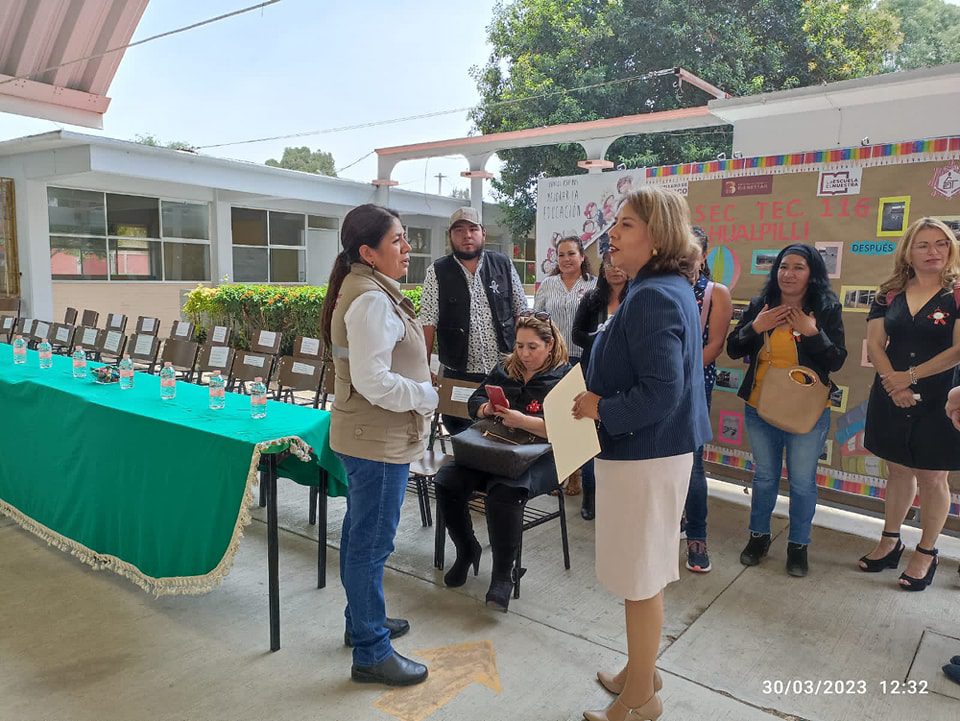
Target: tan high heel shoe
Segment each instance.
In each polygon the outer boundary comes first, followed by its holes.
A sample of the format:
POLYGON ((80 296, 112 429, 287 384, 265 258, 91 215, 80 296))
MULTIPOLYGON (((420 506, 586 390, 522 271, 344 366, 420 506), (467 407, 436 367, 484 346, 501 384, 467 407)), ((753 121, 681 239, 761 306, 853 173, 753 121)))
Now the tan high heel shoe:
MULTIPOLYGON (((622 693, 624 684, 615 680, 615 674, 603 671, 597 671, 597 677, 598 681, 605 689, 614 694, 618 695, 622 693)), ((654 693, 659 692, 663 686, 663 682, 658 670, 654 668, 654 693)))
POLYGON ((586 721, 610 721, 609 711, 619 705, 625 712, 624 721, 655 721, 662 715, 663 707, 658 695, 655 694, 640 707, 632 708, 627 707, 619 698, 615 699, 609 708, 601 711, 585 711, 583 715, 586 721))

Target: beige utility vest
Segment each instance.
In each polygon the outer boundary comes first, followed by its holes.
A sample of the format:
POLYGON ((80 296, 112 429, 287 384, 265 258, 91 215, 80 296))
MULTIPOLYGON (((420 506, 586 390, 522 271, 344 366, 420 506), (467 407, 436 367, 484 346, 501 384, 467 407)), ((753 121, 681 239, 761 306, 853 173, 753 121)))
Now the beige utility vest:
POLYGON ((344 318, 353 301, 365 292, 383 292, 392 300, 394 310, 403 323, 406 332, 393 349, 390 371, 416 382, 427 382, 431 379, 425 348, 424 335, 411 301, 402 295, 396 282, 362 263, 354 263, 344 280, 334 310, 331 326, 332 353, 335 370, 335 383, 330 432, 330 446, 335 452, 363 459, 397 464, 408 463, 423 456, 428 440, 428 418, 414 411, 394 412, 372 404, 358 392, 351 381, 348 337, 344 318))

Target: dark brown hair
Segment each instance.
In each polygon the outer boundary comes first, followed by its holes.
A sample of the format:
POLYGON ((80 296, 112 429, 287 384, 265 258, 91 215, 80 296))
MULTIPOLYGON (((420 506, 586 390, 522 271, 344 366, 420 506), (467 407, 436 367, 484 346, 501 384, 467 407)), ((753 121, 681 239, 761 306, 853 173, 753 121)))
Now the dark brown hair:
MULTIPOLYGON (((583 280, 587 280, 591 277, 589 260, 586 256, 582 241, 579 237, 571 235, 561 238, 555 245, 558 255, 561 244, 569 242, 575 243, 582 260, 580 268, 580 273, 583 280)), ((550 275, 561 275, 559 261, 550 275)))

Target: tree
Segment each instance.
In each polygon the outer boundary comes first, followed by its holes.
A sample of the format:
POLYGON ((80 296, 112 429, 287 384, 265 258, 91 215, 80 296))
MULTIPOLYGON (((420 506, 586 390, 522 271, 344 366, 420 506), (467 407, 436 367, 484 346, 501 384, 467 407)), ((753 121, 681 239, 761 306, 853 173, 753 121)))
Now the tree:
POLYGON ((153 147, 162 147, 176 150, 180 150, 190 152, 197 152, 197 147, 189 143, 181 141, 173 141, 164 143, 152 134, 139 134, 135 136, 134 141, 141 144, 153 147))
POLYGON ((335 162, 331 153, 318 150, 313 152, 306 146, 299 147, 286 147, 280 160, 268 159, 265 164, 269 166, 336 177, 335 162))
POLYGON ((890 57, 889 63, 890 69, 901 70, 927 67, 950 63, 960 62, 960 7, 938 0, 883 0, 880 7, 898 17, 904 40, 899 50, 890 57))
MULTIPOLYGON (((721 3, 698 0, 517 0, 496 6, 487 34, 493 50, 485 66, 471 69, 482 98, 471 117, 480 132, 491 133, 701 105, 710 98, 696 88, 675 88, 673 75, 635 79, 651 71, 681 66, 737 96, 840 80, 880 72, 901 41, 896 17, 870 0, 733 0, 721 3), (565 89, 592 86, 589 90, 565 93, 565 89)), ((536 181, 541 175, 569 175, 584 152, 577 144, 502 151, 502 177, 492 183, 514 237, 526 236, 534 226, 536 181)), ((731 152, 731 128, 706 129, 620 139, 608 150, 607 159, 633 167, 713 159, 719 152, 731 152)))
POLYGON ((470 201, 470 188, 453 187, 449 193, 449 197, 470 201))

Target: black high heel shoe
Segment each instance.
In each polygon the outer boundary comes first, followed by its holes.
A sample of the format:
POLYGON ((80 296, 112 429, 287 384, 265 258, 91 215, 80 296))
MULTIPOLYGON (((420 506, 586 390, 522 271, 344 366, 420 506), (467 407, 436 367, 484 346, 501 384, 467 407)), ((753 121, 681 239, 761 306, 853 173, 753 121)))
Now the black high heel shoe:
POLYGON ((879 572, 891 568, 896 569, 900 563, 901 557, 905 547, 901 541, 899 532, 887 532, 882 532, 882 537, 894 538, 898 539, 896 545, 893 550, 884 556, 878 559, 870 559, 865 555, 859 559, 860 563, 859 567, 861 571, 871 573, 879 572))
POLYGON ((470 566, 473 566, 474 577, 478 575, 479 565, 482 552, 482 547, 475 537, 471 540, 471 546, 470 553, 461 558, 459 552, 455 561, 448 572, 444 576, 444 584, 448 587, 459 587, 464 585, 467 579, 470 566))
POLYGON ((938 565, 938 549, 925 549, 917 545, 916 552, 934 557, 924 577, 919 579, 909 576, 905 573, 900 574, 900 580, 908 582, 899 584, 902 590, 915 592, 925 590, 928 586, 932 584, 938 565))

